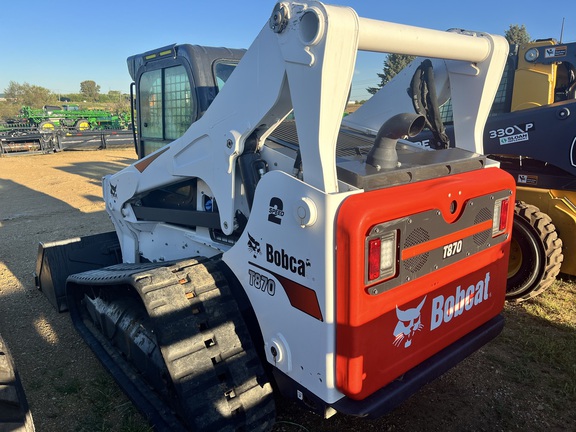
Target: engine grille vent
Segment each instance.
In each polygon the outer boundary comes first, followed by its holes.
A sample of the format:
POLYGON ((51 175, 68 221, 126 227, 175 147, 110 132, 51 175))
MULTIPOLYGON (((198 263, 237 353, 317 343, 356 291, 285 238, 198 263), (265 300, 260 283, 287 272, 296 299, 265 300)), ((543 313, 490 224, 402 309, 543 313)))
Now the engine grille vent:
POLYGON ((408 248, 425 242, 431 239, 430 238, 428 231, 427 231, 421 227, 418 227, 411 232, 407 237, 404 243, 403 247, 408 248))
POLYGON ((414 273, 418 273, 424 266, 428 260, 429 254, 428 252, 422 254, 404 261, 404 266, 405 270, 414 273))
MULTIPOLYGON (((407 237, 404 243, 404 248, 408 248, 425 242, 430 240, 430 236, 428 232, 424 229, 422 227, 418 227, 411 232, 407 237)), ((412 273, 416 273, 420 271, 427 262, 429 257, 429 253, 428 252, 418 255, 403 262, 405 270, 412 273)))

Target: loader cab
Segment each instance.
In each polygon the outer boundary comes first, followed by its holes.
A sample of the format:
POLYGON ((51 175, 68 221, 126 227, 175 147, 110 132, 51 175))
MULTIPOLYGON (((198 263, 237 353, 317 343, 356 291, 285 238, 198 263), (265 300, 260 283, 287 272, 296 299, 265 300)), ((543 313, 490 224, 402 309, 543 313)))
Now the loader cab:
POLYGON ((243 49, 234 49, 207 47, 186 44, 180 45, 173 44, 127 58, 129 72, 133 81, 131 88, 132 112, 135 146, 140 159, 183 135, 190 125, 202 116, 216 96, 245 52, 243 49))
MULTIPOLYGON (((576 64, 566 60, 573 58, 576 53, 576 44, 572 43, 558 45, 554 39, 546 39, 519 45, 510 45, 510 53, 494 101, 490 114, 491 116, 544 106, 563 101, 576 99, 576 64)), ((453 125, 452 106, 450 99, 439 108, 442 121, 445 125, 453 125)))
POLYGON ((557 67, 556 82, 555 89, 554 102, 559 102, 559 101, 576 99, 576 68, 574 64, 566 62, 562 62, 557 67))
MULTIPOLYGON (((501 80, 498 87, 489 116, 492 116, 510 112, 511 108, 514 85, 514 77, 517 66, 517 59, 513 52, 515 51, 511 51, 511 55, 507 59, 501 80)), ((451 99, 448 99, 444 104, 439 107, 440 116, 443 124, 447 126, 453 125, 453 111, 451 99)))
POLYGON ((576 78, 574 65, 568 61, 573 58, 576 47, 573 43, 559 44, 553 39, 545 39, 520 45, 517 50, 517 66, 515 74, 514 91, 510 112, 530 108, 549 105, 553 103, 565 100, 574 99, 574 93, 576 78))

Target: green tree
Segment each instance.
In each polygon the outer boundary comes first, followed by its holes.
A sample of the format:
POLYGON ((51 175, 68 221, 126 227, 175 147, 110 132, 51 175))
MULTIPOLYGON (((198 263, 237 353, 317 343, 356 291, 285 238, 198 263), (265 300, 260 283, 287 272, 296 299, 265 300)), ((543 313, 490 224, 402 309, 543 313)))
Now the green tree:
POLYGON ((510 44, 521 44, 525 43, 530 42, 530 37, 526 29, 525 25, 519 25, 515 24, 509 26, 509 29, 505 31, 505 37, 510 44))
POLYGON ((111 101, 117 101, 121 99, 122 97, 122 95, 120 91, 116 90, 109 90, 108 95, 111 101))
POLYGON ((53 103, 55 101, 56 97, 51 91, 41 86, 31 85, 28 83, 20 84, 11 80, 8 87, 4 91, 6 99, 12 104, 20 106, 30 106, 35 108, 39 108, 47 104, 53 103))
POLYGON ((15 104, 5 101, 0 101, 0 119, 8 119, 16 117, 18 115, 19 109, 15 104))
POLYGON ((7 100, 11 102, 17 103, 23 99, 24 95, 23 86, 16 82, 10 80, 8 87, 4 89, 4 93, 7 100))
POLYGON ((122 95, 121 91, 109 91, 108 95, 112 104, 113 110, 116 113, 128 113, 130 110, 130 102, 129 104, 130 99, 126 95, 122 95))
POLYGON ((88 99, 92 101, 97 101, 99 96, 100 86, 96 84, 96 82, 91 80, 87 80, 80 83, 80 93, 84 95, 88 99))
POLYGON ((406 66, 416 57, 403 54, 388 54, 384 62, 383 73, 379 73, 377 74, 381 81, 378 85, 378 87, 370 87, 366 89, 370 94, 374 94, 387 83, 406 66))

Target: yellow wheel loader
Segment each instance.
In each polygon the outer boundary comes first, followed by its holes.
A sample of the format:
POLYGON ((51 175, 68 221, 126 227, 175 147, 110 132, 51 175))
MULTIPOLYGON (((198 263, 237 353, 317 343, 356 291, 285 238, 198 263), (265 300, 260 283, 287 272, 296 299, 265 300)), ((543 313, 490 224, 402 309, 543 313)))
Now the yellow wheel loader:
MULTIPOLYGON (((576 276, 576 166, 576 43, 558 43, 552 39, 511 46, 507 62, 483 135, 483 147, 477 150, 501 162, 501 167, 513 175, 517 185, 517 197, 508 275, 507 300, 518 302, 533 298, 551 286, 560 272, 576 276)), ((413 111, 421 113, 427 117, 428 130, 410 140, 423 146, 436 149, 459 145, 454 134, 452 112, 455 104, 442 70, 432 68, 418 60, 406 68, 404 79, 392 79, 405 83, 405 89, 389 82, 386 87, 389 94, 393 91, 402 97, 413 101, 413 111)))

